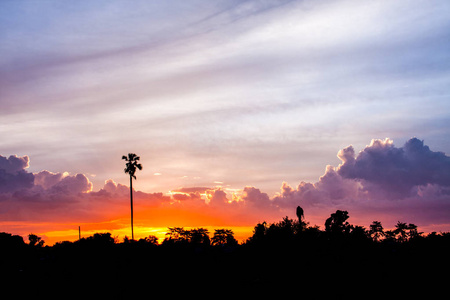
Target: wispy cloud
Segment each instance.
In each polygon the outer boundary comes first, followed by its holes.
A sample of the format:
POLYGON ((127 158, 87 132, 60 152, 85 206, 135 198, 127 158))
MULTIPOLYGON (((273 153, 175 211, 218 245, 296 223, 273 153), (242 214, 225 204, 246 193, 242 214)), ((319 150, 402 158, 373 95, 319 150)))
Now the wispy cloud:
MULTIPOLYGON (((0 3, 0 117, 1 154, 29 155, 34 161, 29 168, 16 173, 5 173, 5 179, 19 184, 2 188, 9 191, 29 187, 27 197, 31 200, 40 185, 42 197, 58 186, 65 186, 68 191, 97 190, 111 177, 117 186, 127 182, 119 157, 130 151, 139 153, 148 172, 141 175, 138 187, 150 195, 155 191, 168 191, 178 187, 208 187, 220 180, 229 205, 237 205, 268 197, 273 205, 276 201, 272 195, 279 190, 280 182, 308 182, 299 189, 285 184, 277 199, 280 210, 288 201, 280 195, 308 193, 314 196, 335 187, 334 195, 351 193, 362 194, 361 185, 370 190, 366 179, 343 174, 348 165, 338 170, 339 158, 334 156, 336 151, 353 143, 353 149, 361 149, 374 137, 407 140, 412 136, 422 136, 431 148, 449 152, 450 105, 449 96, 449 7, 445 0, 432 2, 416 0, 362 2, 342 1, 197 1, 187 3, 167 1, 135 1, 132 6, 126 1, 85 1, 74 3, 58 3, 50 1, 42 3, 4 2, 0 3), (324 164, 332 165, 321 180, 324 164), (233 197, 226 188, 242 190, 233 197), (79 176, 75 174, 96 174, 97 177, 79 176), (232 199, 245 199, 239 204, 232 199)), ((437 183, 417 189, 424 195, 432 192, 437 183)), ((186 207, 192 193, 177 197, 186 207)), ((81 192, 83 198, 93 194, 81 192)))

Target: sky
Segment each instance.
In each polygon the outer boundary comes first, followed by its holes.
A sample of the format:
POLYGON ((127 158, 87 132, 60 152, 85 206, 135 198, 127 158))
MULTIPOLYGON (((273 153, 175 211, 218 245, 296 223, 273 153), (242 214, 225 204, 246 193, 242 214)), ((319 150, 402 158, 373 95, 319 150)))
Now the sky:
POLYGON ((135 192, 135 223, 138 237, 157 233, 162 239, 167 226, 232 228, 241 239, 249 235, 253 226, 262 221, 274 222, 286 215, 294 219, 297 204, 304 208, 307 222, 322 226, 326 218, 337 209, 349 210, 350 223, 367 226, 374 220, 382 221, 385 228, 391 228, 399 221, 415 223, 424 231, 450 230, 450 122, 450 3, 446 1, 263 1, 32 1, 0 1, 0 231, 25 235, 31 232, 41 234, 48 243, 77 238, 79 225, 85 234, 108 230, 121 237, 129 233, 129 177, 123 171, 125 164, 121 157, 131 152, 140 155, 143 167, 133 185, 135 192))

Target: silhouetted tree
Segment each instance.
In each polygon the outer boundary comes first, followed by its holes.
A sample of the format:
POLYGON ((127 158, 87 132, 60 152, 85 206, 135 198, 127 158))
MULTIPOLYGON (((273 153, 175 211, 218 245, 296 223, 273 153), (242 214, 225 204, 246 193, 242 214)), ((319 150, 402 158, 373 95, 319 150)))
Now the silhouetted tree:
POLYGON ((370 237, 370 233, 366 230, 364 226, 360 226, 356 225, 356 226, 351 225, 351 230, 350 235, 351 239, 355 242, 359 242, 360 243, 365 241, 370 237))
MULTIPOLYGON (((299 283, 303 294, 314 294, 321 299, 360 298, 369 293, 377 299, 387 295, 384 289, 371 289, 371 283, 379 284, 381 277, 389 285, 395 284, 402 287, 397 296, 401 299, 420 294, 420 288, 423 283, 428 296, 432 290, 439 296, 446 285, 446 277, 441 275, 449 266, 450 233, 433 233, 421 238, 416 225, 399 222, 394 230, 386 231, 386 238, 379 243, 370 242, 370 233, 373 239, 378 239, 376 234, 382 232, 381 222, 374 221, 369 232, 363 227, 347 224, 348 212, 341 211, 332 214, 327 223, 328 232, 321 231, 318 227, 304 227, 301 235, 297 234, 297 220, 286 218, 268 225, 264 222, 256 225, 251 239, 244 245, 237 245, 231 229, 215 229, 211 242, 216 248, 210 250, 208 231, 202 227, 186 231, 183 227, 173 227, 168 229, 166 240, 179 241, 162 246, 156 245, 157 237, 151 236, 125 245, 117 243, 116 238, 109 233, 98 233, 74 242, 61 242, 49 247, 36 247, 41 240, 35 235, 30 235, 30 246, 24 243, 21 237, 0 233, 0 276, 4 285, 9 287, 9 282, 37 286, 51 282, 61 295, 82 278, 87 282, 94 282, 100 278, 113 282, 135 283, 136 287, 149 282, 165 290, 177 288, 183 294, 194 289, 205 291, 204 287, 211 286, 212 290, 207 292, 217 293, 219 286, 221 294, 231 291, 230 295, 247 294, 258 296, 282 289, 299 292, 299 283), (401 244, 402 230, 406 232, 406 242, 401 244), (229 278, 233 278, 233 285, 223 285, 229 278), (336 240, 331 233, 334 229, 340 234, 336 240), (411 286, 411 279, 422 284, 411 286), (236 246, 222 247, 231 243, 236 246), (404 277, 401 272, 412 275, 404 277), (134 273, 140 276, 129 276, 134 273)), ((80 284, 71 293, 79 292, 80 296, 92 294, 101 298, 135 298, 148 295, 148 289, 143 289, 137 295, 130 295, 128 290, 119 295, 121 289, 113 289, 111 294, 104 295, 104 286, 80 284)), ((35 296, 32 288, 29 296, 35 296)))
POLYGON ((369 233, 372 238, 375 242, 378 242, 382 236, 383 237, 385 235, 383 227, 380 221, 373 221, 370 227, 369 233))
POLYGON ((269 225, 265 222, 259 223, 254 227, 253 236, 246 241, 252 243, 258 243, 262 242, 272 244, 270 245, 282 244, 286 247, 286 244, 292 242, 295 235, 300 231, 298 222, 293 220, 286 216, 280 222, 276 222, 269 225))
POLYGON ((204 228, 198 228, 190 230, 186 230, 182 227, 169 227, 166 236, 165 241, 164 239, 163 244, 172 244, 176 243, 178 244, 183 243, 188 244, 208 246, 210 245, 209 231, 204 228))
POLYGON ((45 242, 42 238, 32 233, 28 235, 29 243, 29 245, 38 247, 42 247, 45 242))
POLYGON ((384 237, 385 237, 384 241, 387 242, 392 242, 396 241, 395 237, 396 235, 394 231, 395 230, 388 230, 384 232, 384 237))
POLYGON ((125 235, 123 239, 123 243, 126 244, 130 243, 130 241, 131 241, 127 235, 125 235))
POLYGON ((303 221, 297 222, 299 221, 295 221, 293 225, 294 226, 293 231, 295 235, 301 234, 303 232, 308 228, 309 224, 309 222, 306 222, 302 220, 303 221))
POLYGON ((84 242, 88 242, 86 243, 92 244, 96 246, 109 246, 114 245, 117 241, 117 237, 112 236, 111 233, 107 232, 108 233, 96 233, 92 236, 85 238, 83 238, 79 241, 84 242))
POLYGON ((209 232, 207 229, 203 228, 196 228, 198 229, 194 229, 187 231, 187 235, 190 243, 192 244, 209 246, 210 244, 209 232))
POLYGON ((345 221, 349 218, 347 210, 345 211, 337 210, 336 212, 331 214, 330 218, 327 219, 325 223, 325 228, 326 232, 334 236, 338 236, 347 233, 349 233, 351 228, 350 224, 345 221))
POLYGON ((138 162, 140 159, 140 157, 133 153, 129 153, 127 158, 125 155, 121 157, 127 162, 126 164, 126 168, 124 169, 125 173, 129 174, 130 178, 130 194, 131 216, 131 224, 132 240, 134 240, 133 219, 133 199, 132 182, 132 178, 136 179, 135 173, 137 169, 142 170, 142 165, 138 162))
POLYGON ((232 245, 237 245, 237 241, 234 237, 234 234, 232 230, 228 229, 216 229, 214 233, 214 235, 211 241, 213 246, 218 246, 227 245, 231 246, 232 245))
POLYGON ((13 235, 9 233, 4 232, 0 232, 0 248, 4 247, 15 246, 21 246, 25 245, 24 241, 22 237, 18 235, 13 235))
POLYGON ((266 235, 270 237, 272 240, 276 240, 279 241, 277 242, 286 241, 292 238, 294 234, 295 228, 295 224, 294 220, 290 219, 287 216, 283 218, 281 222, 271 224, 268 229, 266 235))
POLYGON ((317 225, 312 226, 308 226, 308 222, 307 224, 306 222, 302 229, 302 238, 306 238, 312 240, 317 240, 322 233, 319 226, 317 225))
POLYGON ((394 233, 397 238, 397 240, 401 242, 405 242, 407 239, 407 232, 408 228, 407 224, 402 222, 398 221, 395 227, 394 233))
POLYGON ((267 227, 267 223, 265 221, 261 223, 256 224, 254 228, 252 238, 251 236, 248 240, 248 242, 259 242, 263 241, 266 234, 267 227))
POLYGON ((410 223, 407 227, 408 233, 407 233, 409 241, 410 240, 419 237, 424 233, 422 232, 418 232, 418 228, 417 225, 410 223))
POLYGON ((164 241, 165 243, 169 242, 173 243, 186 242, 188 241, 188 231, 184 230, 184 228, 182 227, 170 227, 169 226, 168 231, 165 235, 166 235, 166 237, 164 241))
POLYGON ((142 238, 138 241, 141 243, 144 243, 153 245, 157 245, 158 243, 158 239, 157 237, 153 235, 149 235, 148 237, 142 238))

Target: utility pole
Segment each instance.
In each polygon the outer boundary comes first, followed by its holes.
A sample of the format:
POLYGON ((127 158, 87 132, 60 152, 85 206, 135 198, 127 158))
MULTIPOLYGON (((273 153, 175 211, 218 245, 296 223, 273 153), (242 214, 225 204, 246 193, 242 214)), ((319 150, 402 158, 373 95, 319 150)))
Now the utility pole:
POLYGON ((81 231, 80 226, 78 226, 79 236, 79 240, 81 240, 81 231))

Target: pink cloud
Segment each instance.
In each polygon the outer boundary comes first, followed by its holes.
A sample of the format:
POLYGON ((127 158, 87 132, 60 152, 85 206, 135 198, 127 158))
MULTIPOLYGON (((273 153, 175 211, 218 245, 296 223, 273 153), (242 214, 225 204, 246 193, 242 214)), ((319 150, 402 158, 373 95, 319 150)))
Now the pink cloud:
MULTIPOLYGON (((179 222, 183 220, 200 224, 202 220, 219 224, 246 225, 265 220, 270 222, 287 215, 295 218, 295 208, 299 205, 304 208, 306 218, 314 224, 322 225, 327 216, 337 209, 348 210, 354 223, 367 226, 374 220, 391 222, 392 226, 399 220, 416 223, 420 226, 434 226, 450 224, 450 158, 443 153, 432 151, 417 139, 408 140, 403 147, 397 148, 390 139, 373 141, 356 155, 352 145, 340 150, 337 155, 343 161, 338 167, 327 166, 323 175, 315 182, 300 182, 295 188, 283 181, 279 193, 272 197, 255 186, 247 186, 241 190, 222 188, 186 187, 175 190, 171 195, 134 191, 135 209, 140 218, 150 225, 157 221, 160 226, 165 222, 179 222)), ((53 173, 45 170, 34 174, 25 171, 29 164, 29 158, 12 156, 8 159, 0 156, 1 166, 5 168, 0 170, 0 212, 4 220, 54 220, 99 222, 120 217, 127 218, 129 213, 129 187, 108 179, 99 191, 92 191, 92 184, 84 174, 53 173)), ((177 224, 185 226, 190 224, 177 224)))
POLYGON ((356 156, 353 147, 349 146, 339 151, 337 155, 343 163, 337 167, 327 166, 324 175, 319 178, 318 182, 312 183, 302 182, 294 189, 286 183, 282 184, 280 193, 272 199, 276 205, 282 208, 292 210, 297 204, 317 214, 338 209, 345 209, 357 215, 359 220, 366 218, 366 223, 370 222, 367 218, 388 220, 392 222, 399 219, 414 221, 424 225, 435 224, 450 224, 450 158, 441 152, 433 152, 418 139, 414 138, 406 142, 404 146, 400 148, 395 147, 392 140, 374 140, 356 156))
POLYGON ((44 170, 35 174, 34 175, 34 184, 37 185, 41 186, 45 189, 48 189, 60 182, 64 176, 63 173, 53 173, 46 170, 44 170))
POLYGON ((227 204, 228 202, 227 194, 221 189, 220 188, 218 189, 207 190, 207 196, 210 205, 218 206, 227 204))
POLYGON ((118 184, 111 179, 107 180, 106 179, 104 186, 100 191, 101 192, 103 191, 110 194, 111 195, 118 195, 122 196, 130 194, 129 193, 129 187, 119 183, 120 184, 118 184))
POLYGON ((245 204, 251 205, 253 207, 261 209, 267 209, 272 206, 272 202, 267 194, 254 187, 245 187, 243 190, 242 200, 243 200, 245 204))
POLYGON ((51 189, 56 190, 63 193, 70 194, 86 193, 91 191, 93 186, 92 184, 86 176, 82 174, 77 174, 73 176, 66 176, 61 179, 57 184, 53 185, 51 189))

